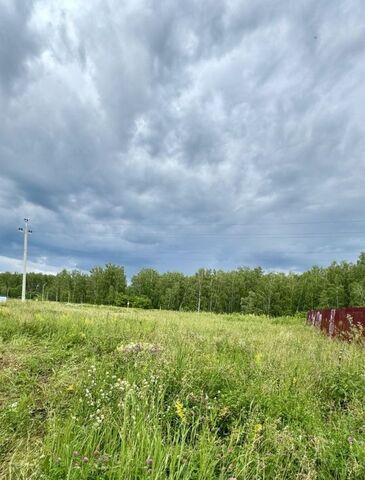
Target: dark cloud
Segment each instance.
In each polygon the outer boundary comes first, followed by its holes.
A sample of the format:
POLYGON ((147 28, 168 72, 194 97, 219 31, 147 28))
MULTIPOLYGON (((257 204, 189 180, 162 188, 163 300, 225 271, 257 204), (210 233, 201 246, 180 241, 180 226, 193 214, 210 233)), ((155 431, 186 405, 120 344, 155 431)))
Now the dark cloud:
POLYGON ((234 0, 200 2, 192 0, 177 3, 171 0, 81 1, 20 1, 0 0, 0 212, 2 223, 0 269, 18 269, 22 243, 16 229, 24 215, 32 218, 34 231, 31 241, 32 267, 52 272, 64 267, 88 269, 94 264, 113 261, 127 265, 129 275, 142 266, 190 272, 201 266, 224 268, 259 264, 268 269, 301 270, 315 263, 326 263, 334 259, 354 260, 362 248, 365 229, 363 181, 365 172, 364 87, 365 6, 361 0, 323 1, 308 0, 243 2, 234 0))
POLYGON ((27 74, 27 63, 38 55, 41 47, 40 40, 36 32, 30 27, 29 23, 35 1, 31 0, 18 0, 8 1, 2 0, 0 3, 0 85, 6 94, 10 94, 17 85, 20 80, 25 80, 24 78, 27 74))

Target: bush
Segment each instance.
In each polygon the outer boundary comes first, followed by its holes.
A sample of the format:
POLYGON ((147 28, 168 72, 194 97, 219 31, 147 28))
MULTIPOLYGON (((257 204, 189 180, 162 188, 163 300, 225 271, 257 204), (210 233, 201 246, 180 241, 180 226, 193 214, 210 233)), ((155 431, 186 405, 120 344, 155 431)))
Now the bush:
POLYGON ((116 299, 116 306, 127 307, 140 308, 144 309, 148 309, 152 308, 152 303, 150 299, 148 297, 144 296, 136 296, 124 294, 119 294, 116 299))

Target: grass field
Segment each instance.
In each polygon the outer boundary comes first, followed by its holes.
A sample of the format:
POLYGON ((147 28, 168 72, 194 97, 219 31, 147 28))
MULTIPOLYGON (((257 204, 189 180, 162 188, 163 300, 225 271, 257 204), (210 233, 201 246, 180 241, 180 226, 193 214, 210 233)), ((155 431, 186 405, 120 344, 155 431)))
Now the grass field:
POLYGON ((306 325, 303 318, 268 318, 136 310, 68 305, 10 302, 0 308, 0 479, 205 479, 365 479, 365 347, 330 340, 306 325))

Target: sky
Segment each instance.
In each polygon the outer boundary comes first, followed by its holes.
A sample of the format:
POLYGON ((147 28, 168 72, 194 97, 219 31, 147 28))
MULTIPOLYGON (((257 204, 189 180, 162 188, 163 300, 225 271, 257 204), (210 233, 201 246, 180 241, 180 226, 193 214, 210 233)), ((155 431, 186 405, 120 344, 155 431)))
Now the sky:
POLYGON ((111 262, 124 265, 129 277, 144 267, 190 274, 202 267, 228 270, 241 266, 262 266, 265 270, 298 271, 335 261, 355 261, 365 244, 365 1, 357 0, 87 0, 0 0, 0 270, 21 271, 22 236, 18 229, 25 217, 30 217, 29 271, 57 272, 65 268, 87 271, 93 266, 111 262))

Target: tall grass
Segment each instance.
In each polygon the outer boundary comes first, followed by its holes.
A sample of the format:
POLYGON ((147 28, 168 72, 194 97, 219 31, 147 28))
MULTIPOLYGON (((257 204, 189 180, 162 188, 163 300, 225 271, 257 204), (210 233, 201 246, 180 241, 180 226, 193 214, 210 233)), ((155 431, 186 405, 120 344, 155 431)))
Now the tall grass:
POLYGON ((305 324, 304 319, 291 317, 278 319, 155 311, 142 311, 112 308, 12 302, 0 308, 0 479, 202 479, 365 479, 365 353, 363 347, 329 339, 305 324))

